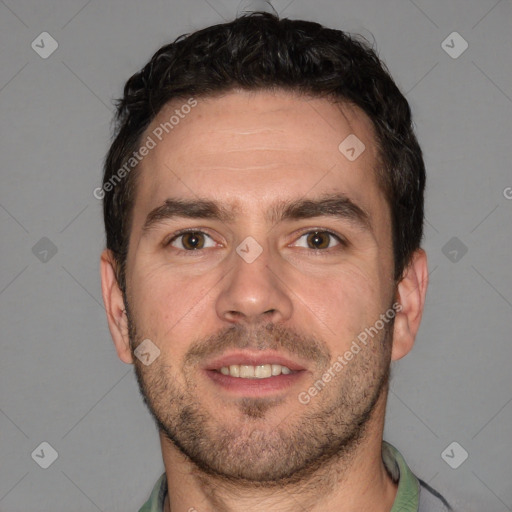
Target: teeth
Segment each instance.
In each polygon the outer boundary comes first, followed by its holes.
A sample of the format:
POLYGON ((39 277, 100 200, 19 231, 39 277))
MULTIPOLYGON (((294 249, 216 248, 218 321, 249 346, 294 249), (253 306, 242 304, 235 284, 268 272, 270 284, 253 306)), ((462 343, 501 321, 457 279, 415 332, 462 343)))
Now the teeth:
POLYGON ((256 366, 250 365, 232 365, 220 368, 220 372, 224 375, 234 377, 254 379, 261 379, 268 378, 272 376, 285 375, 292 373, 292 372, 288 367, 277 364, 265 364, 256 366))
POLYGON ((254 376, 257 378, 267 378, 271 376, 271 368, 272 368, 270 364, 266 364, 264 365, 260 365, 255 367, 254 376))
POLYGON ((246 365, 240 365, 240 370, 239 374, 240 378, 254 378, 255 374, 255 368, 254 366, 246 365))

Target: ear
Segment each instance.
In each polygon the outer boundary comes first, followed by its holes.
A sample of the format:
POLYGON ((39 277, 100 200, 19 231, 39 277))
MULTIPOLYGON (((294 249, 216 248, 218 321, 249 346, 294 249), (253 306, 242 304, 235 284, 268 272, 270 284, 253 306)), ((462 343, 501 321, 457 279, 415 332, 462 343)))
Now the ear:
POLYGON ((423 311, 428 283, 428 272, 427 257, 424 250, 418 249, 413 255, 410 262, 405 271, 402 279, 399 283, 397 289, 397 301, 401 307, 397 312, 394 323, 394 331, 393 344, 391 358, 394 361, 399 359, 406 355, 412 349, 420 324, 423 311))
POLYGON ((134 363, 130 347, 128 332, 128 321, 125 310, 125 306, 122 292, 118 284, 115 271, 115 260, 110 250, 106 249, 102 252, 100 263, 100 268, 103 299, 106 311, 109 328, 119 359, 128 364, 134 363))

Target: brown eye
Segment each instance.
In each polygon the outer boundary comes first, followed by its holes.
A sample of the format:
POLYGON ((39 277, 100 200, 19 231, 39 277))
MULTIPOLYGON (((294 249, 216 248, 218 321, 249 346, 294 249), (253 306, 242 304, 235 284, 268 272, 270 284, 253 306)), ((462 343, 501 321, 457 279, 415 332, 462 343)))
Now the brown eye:
POLYGON ((311 232, 307 237, 307 242, 310 247, 314 249, 323 249, 328 248, 330 243, 330 239, 332 235, 326 232, 311 232))
POLYGON ((342 245, 346 245, 344 241, 340 236, 325 230, 316 230, 307 232, 302 235, 295 244, 297 246, 312 250, 322 250, 334 248, 335 246, 342 245))
POLYGON ((211 239, 209 235, 200 231, 187 231, 181 233, 177 235, 169 241, 168 245, 172 246, 178 249, 188 251, 193 251, 215 246, 215 243, 211 240, 210 245, 206 245, 207 241, 207 238, 211 239))
POLYGON ((191 233, 187 233, 182 236, 182 243, 185 249, 189 250, 200 249, 204 246, 204 238, 201 233, 197 232, 193 232, 191 233))

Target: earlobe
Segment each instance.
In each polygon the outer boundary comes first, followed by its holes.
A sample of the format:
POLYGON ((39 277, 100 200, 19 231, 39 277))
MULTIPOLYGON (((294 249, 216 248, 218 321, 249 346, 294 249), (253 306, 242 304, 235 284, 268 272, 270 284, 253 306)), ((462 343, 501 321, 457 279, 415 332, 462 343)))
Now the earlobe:
POLYGON ((418 249, 413 255, 409 264, 405 270, 402 280, 399 282, 397 290, 397 301, 400 305, 400 309, 397 313, 395 319, 393 333, 393 345, 391 357, 392 360, 397 360, 405 356, 412 349, 419 327, 425 303, 426 292, 428 284, 428 272, 427 257, 424 250, 418 249))
POLYGON ((122 292, 118 284, 115 271, 115 263, 111 250, 105 249, 102 253, 100 262, 100 266, 102 293, 109 328, 119 359, 128 364, 133 364, 133 359, 130 347, 128 328, 128 324, 123 296, 122 292))

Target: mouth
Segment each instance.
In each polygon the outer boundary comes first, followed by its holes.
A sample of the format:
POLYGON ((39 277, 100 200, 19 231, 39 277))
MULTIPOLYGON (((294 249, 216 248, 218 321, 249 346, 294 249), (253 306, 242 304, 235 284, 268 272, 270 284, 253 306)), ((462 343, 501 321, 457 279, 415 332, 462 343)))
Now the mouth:
POLYGON ((221 374, 237 378, 248 379, 263 379, 283 375, 291 374, 293 372, 288 367, 275 363, 267 363, 265 364, 257 365, 235 364, 228 366, 224 366, 219 369, 221 374))
POLYGON ((295 361, 275 352, 268 352, 262 353, 243 351, 222 356, 207 363, 203 368, 210 381, 224 390, 236 395, 256 397, 284 391, 293 385, 307 373, 307 369, 303 363, 295 361))

